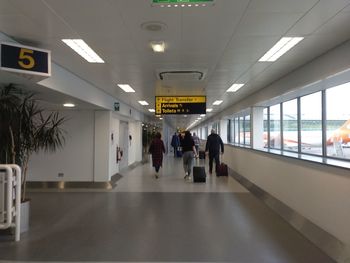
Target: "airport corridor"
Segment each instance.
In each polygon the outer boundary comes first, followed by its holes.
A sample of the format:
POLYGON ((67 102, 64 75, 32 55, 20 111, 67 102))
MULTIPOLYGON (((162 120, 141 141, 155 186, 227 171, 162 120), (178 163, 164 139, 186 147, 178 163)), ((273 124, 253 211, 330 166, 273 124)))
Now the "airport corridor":
POLYGON ((154 171, 149 162, 132 168, 122 172, 114 190, 39 190, 30 192, 31 204, 31 224, 29 232, 22 234, 21 241, 17 243, 4 239, 0 239, 0 262, 40 261, 51 262, 222 262, 257 263, 313 263, 334 262, 249 192, 231 177, 218 177, 208 174, 208 159, 195 161, 195 165, 206 165, 207 182, 195 184, 191 181, 185 181, 181 158, 174 158, 170 153, 164 160, 160 178, 155 180, 154 171))

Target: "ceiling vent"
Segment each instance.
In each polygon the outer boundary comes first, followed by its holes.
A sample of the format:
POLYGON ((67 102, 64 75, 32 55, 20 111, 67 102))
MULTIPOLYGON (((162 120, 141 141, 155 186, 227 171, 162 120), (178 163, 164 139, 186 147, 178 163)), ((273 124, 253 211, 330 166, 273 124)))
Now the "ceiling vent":
POLYGON ((173 81, 171 80, 178 81, 201 81, 204 79, 205 75, 206 72, 202 70, 158 70, 157 73, 157 79, 167 81, 165 80, 173 81))

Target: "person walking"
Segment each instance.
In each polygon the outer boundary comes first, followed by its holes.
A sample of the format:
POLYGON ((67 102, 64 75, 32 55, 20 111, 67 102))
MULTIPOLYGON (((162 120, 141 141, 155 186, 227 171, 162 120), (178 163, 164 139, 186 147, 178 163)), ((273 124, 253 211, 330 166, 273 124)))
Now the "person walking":
POLYGON ((157 132, 154 139, 153 139, 149 148, 149 152, 152 156, 152 163, 156 173, 155 174, 156 179, 160 178, 159 177, 159 170, 162 165, 163 155, 164 152, 165 154, 165 148, 164 143, 161 139, 161 134, 158 132, 157 132))
POLYGON ((199 138, 196 134, 195 132, 194 132, 192 137, 195 145, 197 155, 194 157, 198 158, 199 156, 199 148, 200 142, 199 138))
POLYGON ((223 142, 221 138, 218 134, 216 134, 214 129, 212 129, 210 134, 207 138, 206 146, 205 148, 205 152, 209 152, 209 173, 212 174, 213 168, 213 160, 215 160, 215 171, 217 174, 217 168, 220 164, 220 157, 219 159, 220 151, 220 146, 221 148, 221 154, 225 153, 224 152, 224 146, 223 142))
POLYGON ((193 168, 193 160, 195 155, 197 155, 197 154, 194 142, 190 132, 186 130, 185 135, 181 142, 182 149, 183 155, 183 165, 185 173, 185 175, 184 179, 191 179, 190 175, 193 168))
POLYGON ((175 132, 173 136, 172 135, 171 146, 173 147, 174 151, 174 157, 178 157, 177 156, 178 147, 180 146, 180 141, 178 136, 176 132, 175 132))

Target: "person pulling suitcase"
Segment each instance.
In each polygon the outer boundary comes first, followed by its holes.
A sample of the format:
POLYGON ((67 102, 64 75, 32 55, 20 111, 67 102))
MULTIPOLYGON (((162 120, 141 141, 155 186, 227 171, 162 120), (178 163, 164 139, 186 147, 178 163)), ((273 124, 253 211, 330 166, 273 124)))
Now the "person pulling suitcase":
POLYGON ((213 161, 215 160, 215 170, 216 174, 218 172, 217 170, 220 164, 220 149, 222 155, 224 152, 224 145, 222 140, 220 136, 216 133, 214 129, 212 129, 210 134, 207 138, 206 146, 205 148, 205 152, 209 152, 209 174, 212 174, 213 168, 213 161))

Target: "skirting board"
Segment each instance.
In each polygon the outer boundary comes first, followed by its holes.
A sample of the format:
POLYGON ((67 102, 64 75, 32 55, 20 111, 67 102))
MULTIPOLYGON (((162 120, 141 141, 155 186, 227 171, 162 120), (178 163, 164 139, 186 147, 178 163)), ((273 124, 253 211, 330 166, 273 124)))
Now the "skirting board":
POLYGON ((27 188, 30 192, 30 190, 41 189, 43 190, 48 189, 57 189, 61 190, 68 189, 93 189, 110 190, 116 187, 116 182, 123 176, 119 174, 114 174, 109 182, 70 182, 66 181, 48 182, 27 182, 27 188))
POLYGON ((262 201, 275 212, 279 215, 305 237, 309 240, 333 259, 339 262, 346 263, 350 263, 350 256, 345 244, 332 235, 322 229, 283 203, 244 177, 237 173, 233 170, 229 168, 229 174, 236 180, 246 188, 255 196, 262 201))

